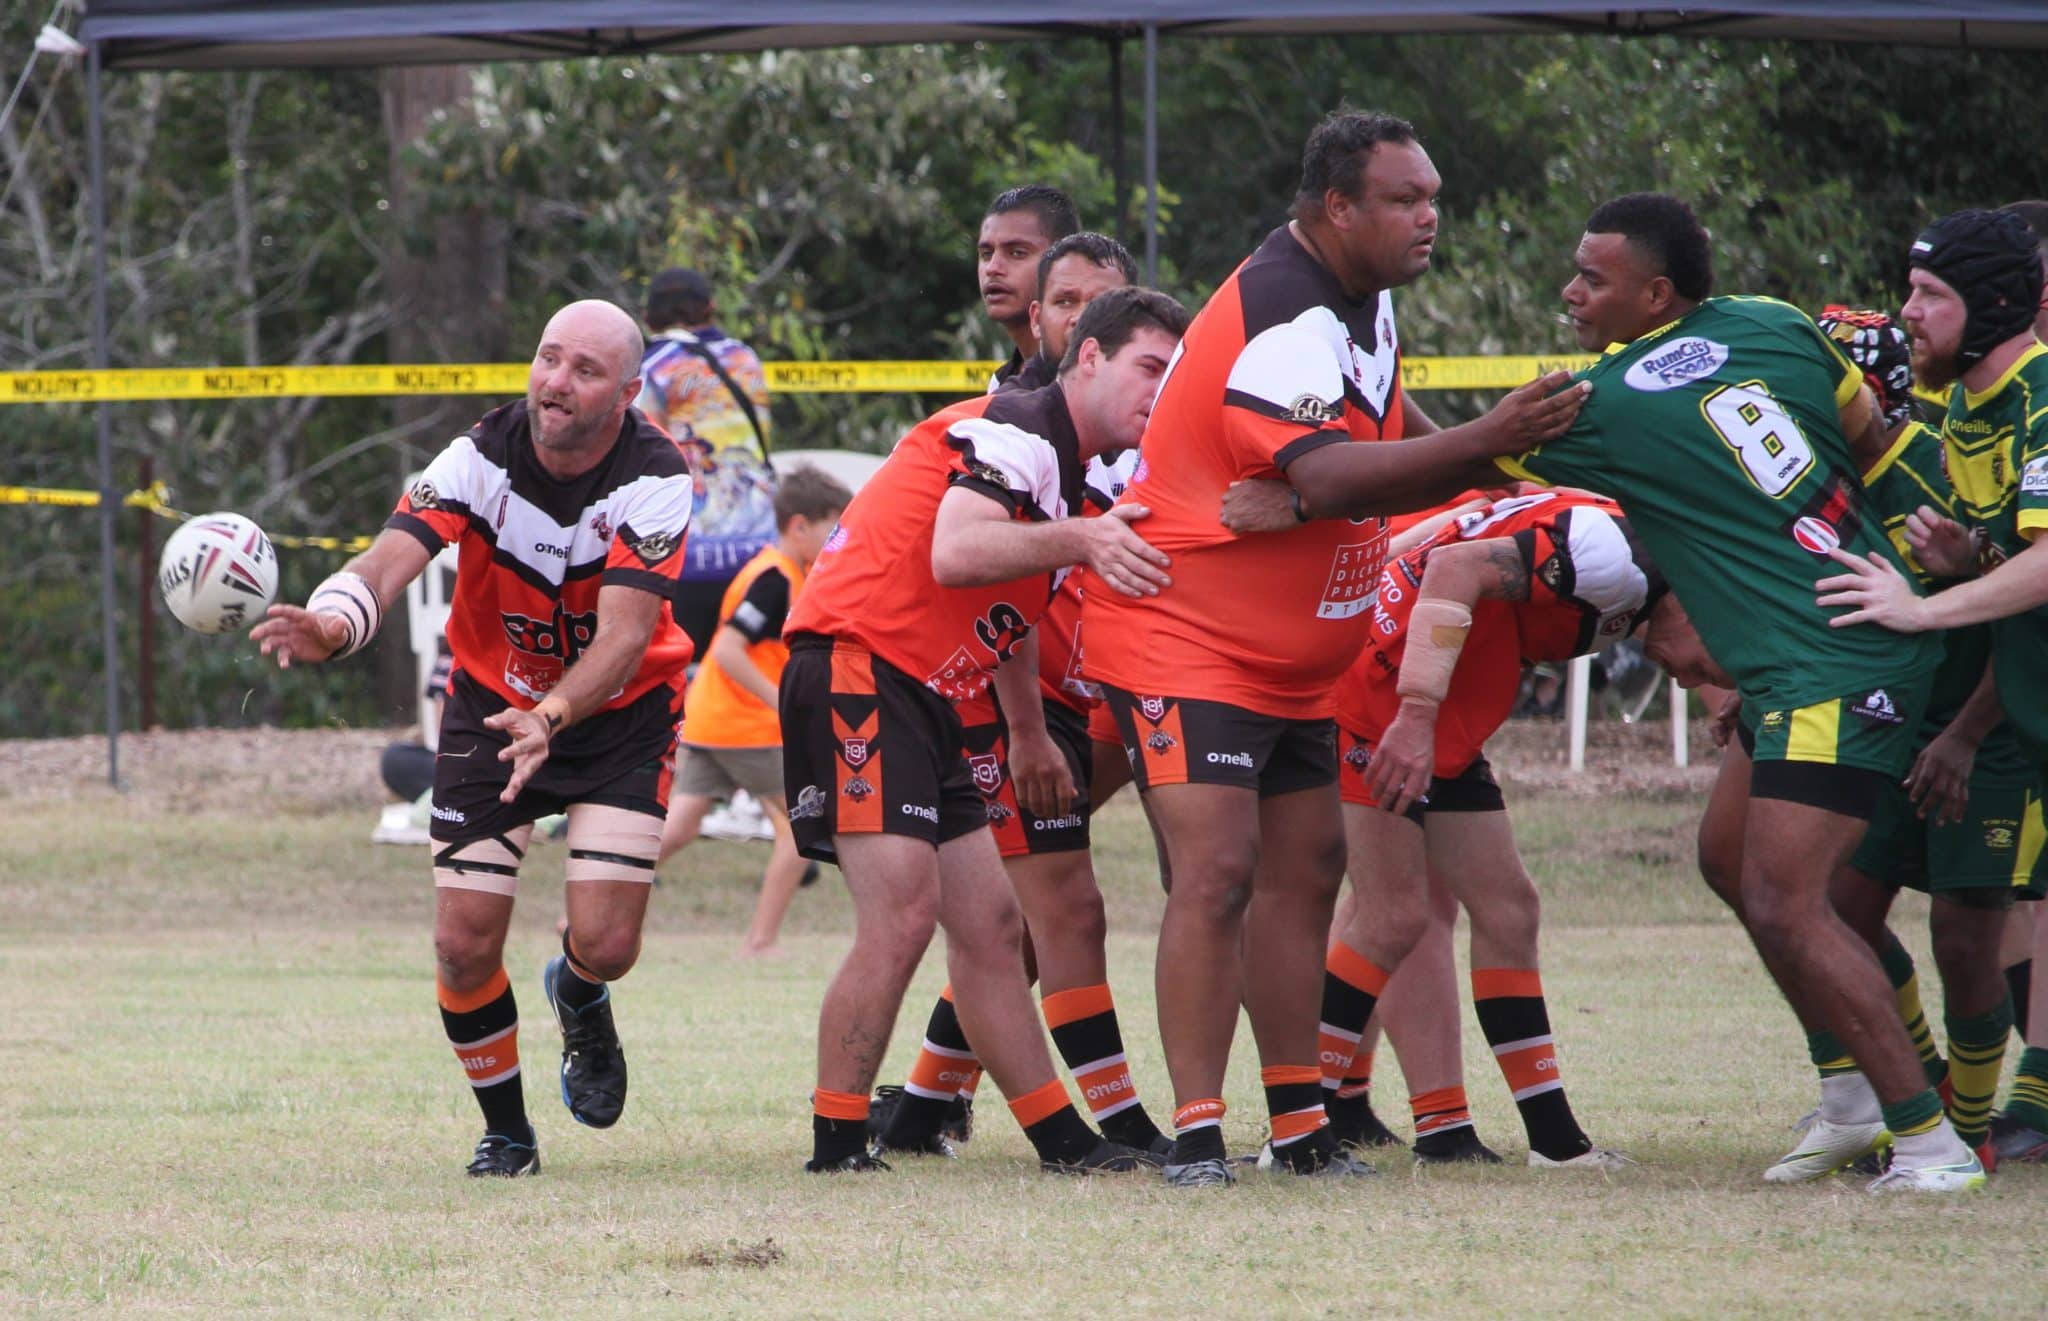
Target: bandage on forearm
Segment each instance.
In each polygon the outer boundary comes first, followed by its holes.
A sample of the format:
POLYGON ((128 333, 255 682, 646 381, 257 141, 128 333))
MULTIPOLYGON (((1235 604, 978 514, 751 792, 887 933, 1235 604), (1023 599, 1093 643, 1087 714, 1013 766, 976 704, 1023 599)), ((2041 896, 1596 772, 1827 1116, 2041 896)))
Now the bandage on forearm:
POLYGON ((376 592, 367 579, 350 571, 339 571, 320 583, 309 598, 306 608, 309 612, 331 614, 342 620, 347 633, 346 641, 334 654, 334 658, 345 657, 361 650, 376 634, 381 624, 383 610, 376 592))
POLYGON ((1411 613, 1405 650, 1396 683, 1397 694, 1404 699, 1440 704, 1447 696, 1457 661, 1472 624, 1472 610, 1464 604, 1436 598, 1418 600, 1411 613))

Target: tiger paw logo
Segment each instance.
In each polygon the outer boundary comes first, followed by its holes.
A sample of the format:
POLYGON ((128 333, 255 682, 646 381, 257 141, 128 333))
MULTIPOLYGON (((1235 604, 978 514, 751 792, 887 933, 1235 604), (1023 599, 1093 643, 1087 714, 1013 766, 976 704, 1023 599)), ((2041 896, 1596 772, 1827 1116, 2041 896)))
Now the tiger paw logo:
POLYGON ((863 802, 875 793, 874 786, 863 776, 856 775, 848 779, 841 787, 841 792, 856 804, 863 802))
POLYGON ((1173 736, 1162 730, 1154 730, 1145 740, 1145 745, 1153 754, 1163 756, 1177 746, 1178 742, 1173 736))
POLYGON ((858 769, 869 760, 869 740, 863 736, 843 739, 841 743, 841 757, 849 768, 858 769))

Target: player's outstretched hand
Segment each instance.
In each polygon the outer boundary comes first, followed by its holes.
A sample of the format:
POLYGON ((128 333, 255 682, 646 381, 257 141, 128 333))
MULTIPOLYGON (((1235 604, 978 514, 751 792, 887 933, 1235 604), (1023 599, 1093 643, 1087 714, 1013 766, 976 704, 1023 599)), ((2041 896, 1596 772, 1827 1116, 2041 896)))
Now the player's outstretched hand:
POLYGON ((1508 455, 1523 452, 1564 432, 1575 419, 1591 390, 1590 382, 1571 383, 1570 374, 1559 370, 1528 382, 1508 394, 1486 415, 1488 448, 1491 454, 1508 455))
POLYGON ((1233 482, 1223 494, 1220 521, 1233 534, 1280 531, 1301 525, 1295 513, 1291 484, 1281 479, 1256 479, 1233 482))
POLYGON ((1398 816, 1426 796, 1434 772, 1435 726, 1432 709, 1426 713, 1411 703, 1405 703, 1372 752, 1364 774, 1366 788, 1374 801, 1383 809, 1398 816))
POLYGON ((1148 516, 1149 508, 1137 505, 1117 505, 1100 517, 1081 520, 1081 529, 1086 539, 1085 563, 1117 592, 1129 596, 1156 596, 1172 579, 1163 571, 1170 559, 1131 529, 1130 523, 1148 516))
POLYGON ((294 661, 315 663, 326 660, 347 642, 347 625, 338 615, 325 611, 315 613, 295 605, 280 603, 269 606, 265 618, 251 629, 250 638, 259 644, 261 654, 276 657, 279 668, 290 668, 294 661))
POLYGON ((1905 525, 1908 542, 1921 565, 1931 574, 1940 578, 1963 578, 1975 576, 1979 567, 1976 544, 1969 530, 1957 521, 1941 514, 1930 506, 1924 505, 1906 516, 1905 525))
POLYGON ((1065 816, 1075 801, 1076 787, 1066 760, 1052 740, 1043 730, 1024 732, 1013 729, 1008 752, 1010 775, 1020 807, 1034 816, 1047 820, 1065 816))
POLYGON ((501 802, 510 804, 549 757, 551 729, 546 718, 532 710, 509 708, 486 718, 483 723, 488 728, 507 732, 513 741, 499 753, 499 760, 512 762, 512 772, 500 797, 501 802))
POLYGON ((1874 551, 1866 559, 1837 548, 1829 556, 1850 572, 1816 581, 1819 606, 1830 608, 1849 607, 1850 613, 1834 616, 1829 621, 1834 628, 1869 622, 1903 633, 1925 632, 1929 626, 1925 616, 1926 602, 1888 560, 1874 551))
POLYGON ((1931 816, 1935 825, 1949 825, 1963 821, 1968 799, 1968 782, 1972 772, 1977 745, 1948 727, 1922 747, 1904 783, 1912 801, 1918 805, 1918 816, 1924 820, 1931 816))

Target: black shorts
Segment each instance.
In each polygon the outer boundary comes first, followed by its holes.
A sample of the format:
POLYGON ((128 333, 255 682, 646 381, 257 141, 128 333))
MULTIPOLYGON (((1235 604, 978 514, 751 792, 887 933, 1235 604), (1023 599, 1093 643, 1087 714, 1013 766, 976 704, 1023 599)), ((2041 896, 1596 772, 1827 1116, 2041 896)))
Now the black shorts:
POLYGON ((664 817, 673 773, 674 726, 682 711, 682 692, 662 684, 624 707, 596 714, 566 729, 551 741, 549 757, 510 804, 498 801, 513 768, 498 755, 511 741, 506 733, 485 727, 482 721, 512 705, 459 670, 452 676, 443 712, 434 767, 431 835, 437 842, 461 844, 496 837, 578 803, 602 804, 664 817))
POLYGON ((994 713, 994 721, 964 726, 964 742, 971 778, 984 798, 988 822, 1003 858, 1086 850, 1089 846, 1090 786, 1093 756, 1086 717, 1057 701, 1042 700, 1048 734, 1068 765, 1078 794, 1065 817, 1045 818, 1032 814, 1018 802, 1010 774, 1008 754, 1008 725, 998 702, 976 704, 981 711, 994 713))
POLYGON ((1789 801, 1866 821, 1871 821, 1886 790, 1895 782, 1895 775, 1862 766, 1802 760, 1756 760, 1756 735, 1746 723, 1737 723, 1736 736, 1745 754, 1752 759, 1749 798, 1789 801))
POLYGON ((815 634, 798 634, 791 640, 790 657, 779 684, 787 810, 799 851, 807 858, 835 863, 834 835, 882 833, 917 838, 935 846, 987 826, 986 803, 969 775, 960 720, 949 702, 896 667, 857 646, 815 634))
POLYGON ((1191 783, 1225 785, 1255 790, 1261 799, 1326 786, 1338 780, 1334 721, 1326 719, 1301 720, 1262 714, 1222 702, 1134 694, 1105 684, 1106 700, 1141 792, 1164 785, 1191 783))
MULTIPOLYGON (((1481 755, 1455 776, 1433 776, 1424 799, 1411 803, 1403 815, 1421 826, 1428 812, 1467 813, 1505 811, 1504 796, 1487 760, 1481 755)), ((1372 744, 1347 728, 1340 727, 1340 798, 1346 803, 1376 808, 1380 806, 1365 786, 1365 774, 1371 760, 1372 744)))

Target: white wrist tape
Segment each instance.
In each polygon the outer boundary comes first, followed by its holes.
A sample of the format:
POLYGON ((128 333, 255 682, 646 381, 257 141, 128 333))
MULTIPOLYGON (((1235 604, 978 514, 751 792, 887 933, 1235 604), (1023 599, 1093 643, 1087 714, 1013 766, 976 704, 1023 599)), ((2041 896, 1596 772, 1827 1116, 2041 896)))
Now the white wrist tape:
POLYGON ((1400 697, 1439 704, 1446 698, 1457 661, 1472 624, 1472 611, 1467 605, 1436 598, 1425 598, 1414 605, 1409 621, 1405 651, 1396 682, 1396 692, 1400 697))
POLYGON ((345 570, 332 575, 317 586, 305 606, 309 612, 331 614, 342 620, 347 632, 347 639, 333 657, 340 658, 359 652, 375 636, 381 624, 383 609, 371 584, 360 575, 345 570))

